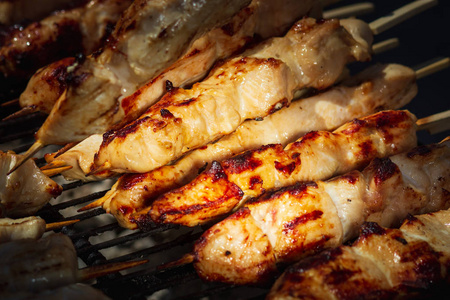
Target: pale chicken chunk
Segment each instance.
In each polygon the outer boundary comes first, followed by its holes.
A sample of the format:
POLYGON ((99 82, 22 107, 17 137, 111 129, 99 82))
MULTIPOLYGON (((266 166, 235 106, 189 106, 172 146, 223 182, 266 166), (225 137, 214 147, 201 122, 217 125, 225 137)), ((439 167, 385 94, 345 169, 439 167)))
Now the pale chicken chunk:
POLYGON ((33 160, 29 160, 14 172, 8 175, 7 174, 16 163, 20 156, 13 153, 5 153, 0 151, 0 202, 0 207, 1 215, 11 217, 21 217, 31 215, 35 213, 46 204, 50 201, 51 198, 55 198, 62 193, 62 187, 47 176, 42 173, 33 160))
POLYGON ((46 229, 46 222, 40 217, 31 216, 23 218, 19 219, 0 218, 0 243, 2 243, 14 240, 25 239, 37 239, 41 237, 44 233, 46 229))

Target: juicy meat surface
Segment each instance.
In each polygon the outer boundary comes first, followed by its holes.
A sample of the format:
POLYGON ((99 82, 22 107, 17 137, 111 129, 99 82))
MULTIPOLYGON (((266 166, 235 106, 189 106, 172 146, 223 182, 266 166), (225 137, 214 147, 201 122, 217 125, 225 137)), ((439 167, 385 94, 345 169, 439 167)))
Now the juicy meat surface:
POLYGON ((356 169, 363 167, 376 157, 384 157, 399 153, 415 146, 417 141, 416 132, 415 117, 407 111, 385 111, 358 119, 349 122, 332 132, 324 131, 312 131, 284 148, 281 144, 271 144, 263 146, 257 149, 245 152, 221 162, 214 161, 210 169, 200 175, 190 183, 180 188, 168 192, 154 201, 149 212, 151 218, 156 222, 174 223, 193 226, 203 223, 227 213, 234 209, 252 197, 256 197, 269 190, 293 184, 298 181, 323 180, 356 169))
MULTIPOLYGON (((244 120, 264 117, 289 104, 295 91, 305 87, 320 89, 330 86, 338 79, 347 63, 354 60, 366 60, 370 58, 370 41, 363 45, 357 42, 337 20, 326 20, 318 22, 311 18, 305 18, 295 24, 285 37, 270 39, 238 56, 213 69, 207 79, 194 85, 191 89, 174 88, 138 119, 122 129, 106 133, 102 144, 94 159, 95 167, 93 171, 108 170, 119 172, 140 173, 150 171, 180 157, 184 153, 203 146, 235 130, 244 120)), ((358 26, 367 27, 365 23, 359 21, 358 26)))
MULTIPOLYGON (((450 210, 443 210, 438 212, 408 217, 399 229, 384 228, 375 223, 366 223, 362 226, 360 237, 350 246, 344 246, 326 251, 315 256, 303 260, 287 269, 272 287, 267 299, 355 299, 362 298, 367 299, 392 298, 405 295, 409 292, 417 296, 428 295, 441 289, 448 279, 450 268, 450 210)), ((442 296, 449 289, 445 287, 440 294, 442 296)))
POLYGON ((254 199, 229 217, 208 229, 196 243, 194 249, 194 264, 200 276, 206 280, 226 282, 236 284, 262 284, 263 280, 276 273, 277 265, 290 263, 325 249, 339 246, 344 242, 356 237, 360 226, 366 221, 377 220, 382 227, 399 226, 401 221, 409 214, 421 214, 450 208, 450 141, 444 143, 419 147, 407 152, 389 158, 375 159, 362 172, 355 170, 325 182, 321 181, 301 183, 273 192, 266 193, 262 197, 254 199), (430 184, 424 190, 422 184, 408 180, 412 169, 430 184), (395 165, 396 160, 404 160, 405 164, 395 165), (387 216, 380 219, 380 215, 387 216))
POLYGON ((113 118, 120 106, 118 99, 123 96, 127 96, 134 92, 142 84, 156 76, 182 56, 192 43, 200 36, 211 29, 224 24, 235 14, 249 4, 250 0, 215 0, 211 1, 193 0, 135 0, 127 10, 122 14, 106 44, 101 50, 89 56, 72 71, 72 79, 65 93, 59 98, 50 114, 35 136, 42 144, 63 144, 81 140, 94 133, 102 133, 119 120, 113 118), (217 10, 217 6, 223 9, 217 10))

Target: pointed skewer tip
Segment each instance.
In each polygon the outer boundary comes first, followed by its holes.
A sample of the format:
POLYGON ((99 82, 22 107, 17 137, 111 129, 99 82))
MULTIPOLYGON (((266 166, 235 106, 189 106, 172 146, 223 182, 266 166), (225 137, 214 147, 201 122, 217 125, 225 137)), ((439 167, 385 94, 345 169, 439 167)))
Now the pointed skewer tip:
POLYGON ((6 174, 9 175, 19 168, 22 165, 35 154, 44 147, 44 144, 38 140, 31 146, 23 156, 21 156, 14 166, 14 167, 6 174))

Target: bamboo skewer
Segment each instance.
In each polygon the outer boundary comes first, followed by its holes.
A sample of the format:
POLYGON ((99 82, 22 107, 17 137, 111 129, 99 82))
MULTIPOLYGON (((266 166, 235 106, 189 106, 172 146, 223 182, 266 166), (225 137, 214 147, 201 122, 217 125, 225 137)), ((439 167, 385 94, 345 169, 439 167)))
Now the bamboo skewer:
POLYGON ((18 105, 19 103, 19 99, 18 98, 8 101, 5 102, 0 104, 0 107, 5 107, 9 106, 18 105))
POLYGON ((323 12, 323 18, 325 19, 336 18, 345 18, 353 16, 357 16, 373 12, 375 8, 374 4, 369 2, 362 2, 364 3, 359 3, 351 5, 340 7, 335 9, 331 9, 323 12))
POLYGON ((50 231, 62 228, 62 227, 71 225, 76 223, 80 221, 81 220, 76 219, 75 220, 71 220, 58 222, 48 223, 46 224, 45 231, 50 231))
MULTIPOLYGON (((400 8, 396 10, 388 16, 380 18, 368 24, 374 35, 378 34, 419 13, 437 4, 437 1, 433 0, 417 0, 400 8)), ((37 140, 26 152, 20 160, 16 162, 16 164, 11 170, 8 174, 13 172, 28 159, 32 157, 36 153, 46 145, 41 140, 37 140)), ((60 96, 61 97, 65 97, 65 92, 60 96)))
POLYGON ((446 131, 446 130, 450 130, 450 110, 447 110, 418 120, 416 124, 418 125, 418 130, 426 130, 431 134, 435 134, 446 131))
POLYGON ((369 25, 373 33, 376 35, 381 33, 418 14, 438 4, 438 0, 416 0, 394 11, 390 14, 380 18, 370 23, 369 25))
POLYGON ((65 165, 67 166, 55 167, 56 168, 41 169, 41 172, 45 175, 49 177, 52 177, 60 174, 65 171, 72 169, 73 167, 69 165, 65 165))
POLYGON ((99 277, 126 269, 132 268, 146 263, 149 261, 147 260, 140 260, 138 261, 130 261, 126 262, 108 263, 110 264, 92 266, 81 269, 78 270, 77 277, 80 282, 85 281, 99 277))

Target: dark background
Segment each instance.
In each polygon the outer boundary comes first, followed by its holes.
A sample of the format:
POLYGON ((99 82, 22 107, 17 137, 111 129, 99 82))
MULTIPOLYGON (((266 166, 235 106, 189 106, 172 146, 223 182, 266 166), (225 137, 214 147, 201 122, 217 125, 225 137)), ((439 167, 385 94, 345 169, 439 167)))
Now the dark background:
MULTIPOLYGON (((450 5, 448 0, 441 0, 438 5, 431 8, 376 36, 374 43, 396 37, 400 40, 400 46, 373 57, 373 62, 390 63, 399 63, 414 68, 439 57, 450 57, 450 5)), ((406 107, 419 118, 450 109, 450 97, 449 93, 450 83, 450 68, 441 71, 417 81, 419 92, 415 99, 406 107)), ((375 7, 375 11, 358 17, 369 23, 382 16, 389 14, 396 9, 411 2, 403 0, 394 0, 390 1, 371 1, 375 7)), ((450 134, 450 130, 433 136, 425 131, 418 132, 419 142, 423 143, 438 142, 450 134)), ((363 2, 364 1, 342 0, 326 9, 363 2)), ((353 66, 357 68, 362 66, 353 66)))

